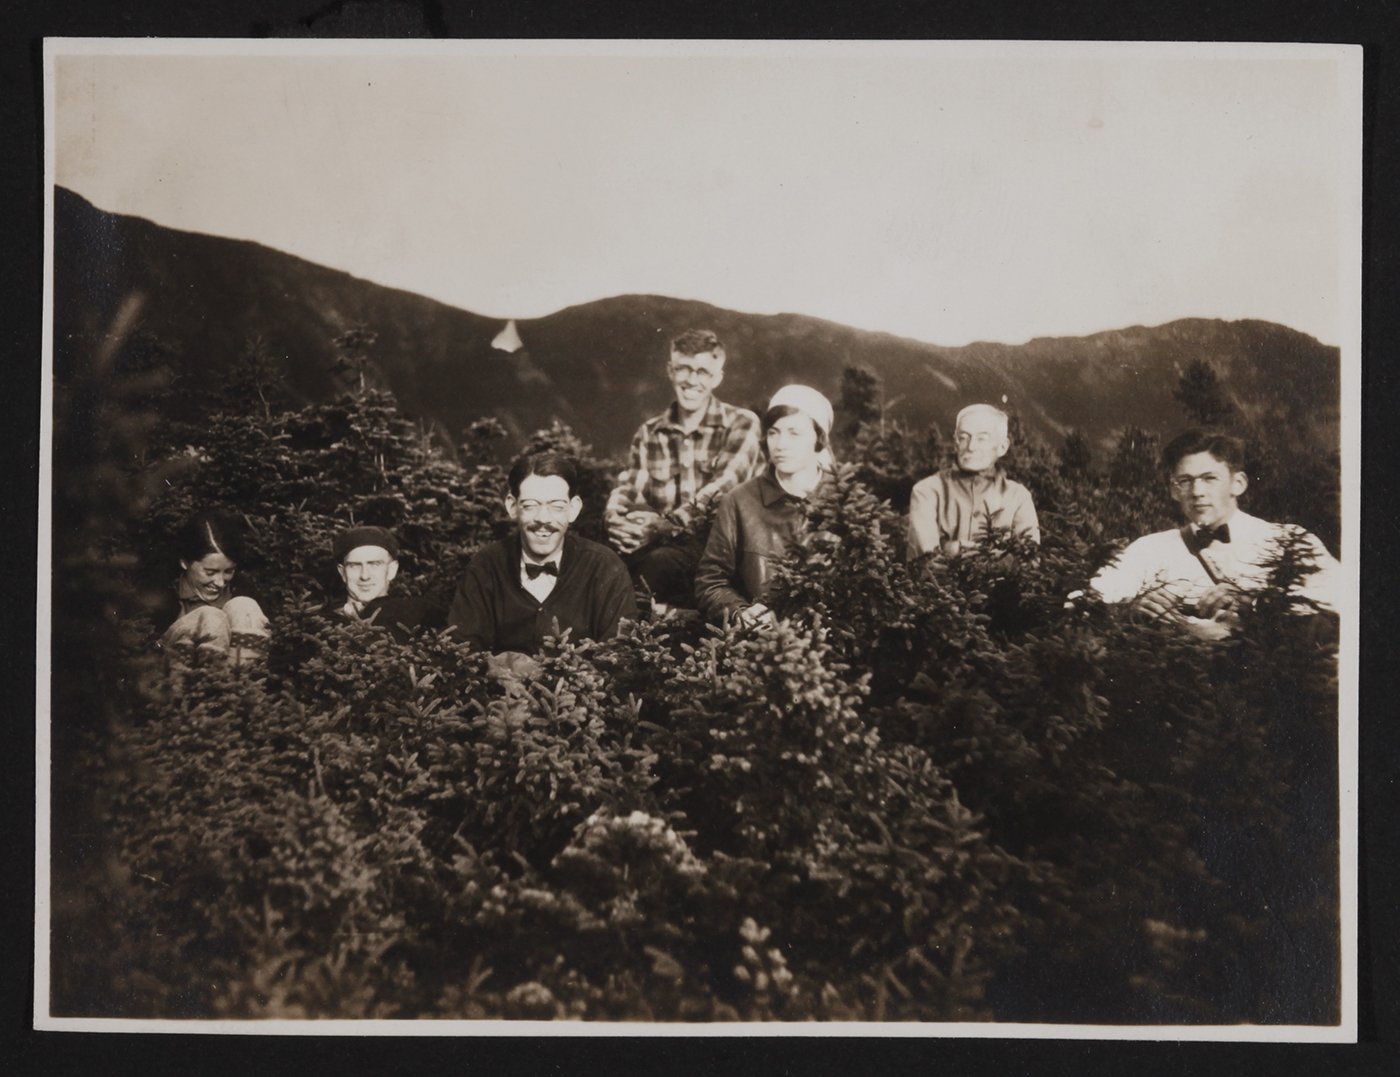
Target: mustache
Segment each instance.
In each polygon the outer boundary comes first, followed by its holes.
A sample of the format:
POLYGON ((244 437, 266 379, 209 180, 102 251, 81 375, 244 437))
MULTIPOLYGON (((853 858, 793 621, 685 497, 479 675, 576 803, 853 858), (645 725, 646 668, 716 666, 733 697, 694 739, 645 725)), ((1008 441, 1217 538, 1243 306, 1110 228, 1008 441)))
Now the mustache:
POLYGON ((544 531, 550 533, 558 533, 561 529, 559 526, 548 522, 538 522, 526 525, 525 530, 530 531, 544 531))

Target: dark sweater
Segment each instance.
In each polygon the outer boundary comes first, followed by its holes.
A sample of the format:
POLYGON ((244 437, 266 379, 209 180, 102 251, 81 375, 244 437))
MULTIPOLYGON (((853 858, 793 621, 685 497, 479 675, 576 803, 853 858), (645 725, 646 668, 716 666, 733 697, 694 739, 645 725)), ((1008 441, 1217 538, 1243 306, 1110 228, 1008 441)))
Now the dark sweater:
POLYGON ((422 597, 384 595, 366 604, 360 614, 360 620, 369 620, 372 616, 374 624, 388 629, 397 641, 406 642, 414 629, 422 628, 433 631, 446 627, 446 611, 440 606, 422 597))
POLYGON ((496 654, 505 651, 538 652, 545 637, 572 629, 571 640, 612 638, 618 632, 620 619, 637 619, 635 595, 629 573, 619 556, 607 547, 570 534, 565 536, 556 585, 542 604, 520 584, 521 538, 516 534, 503 541, 487 545, 472 558, 454 596, 448 619, 459 639, 496 654))

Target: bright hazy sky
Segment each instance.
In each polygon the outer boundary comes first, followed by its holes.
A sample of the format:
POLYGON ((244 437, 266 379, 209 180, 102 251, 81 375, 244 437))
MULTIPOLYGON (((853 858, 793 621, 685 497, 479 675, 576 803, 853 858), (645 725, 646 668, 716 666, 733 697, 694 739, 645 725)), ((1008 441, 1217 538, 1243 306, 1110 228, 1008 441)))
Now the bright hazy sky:
POLYGON ((809 56, 59 56, 55 64, 54 179, 106 210, 138 215, 170 227, 246 239, 490 316, 527 318, 618 293, 659 293, 756 313, 797 312, 946 345, 1080 334, 1189 316, 1272 319, 1336 344, 1352 311, 1339 294, 1339 260, 1355 253, 1339 239, 1356 192, 1346 133, 1355 129, 1335 58, 1192 60, 1120 54, 999 57, 944 49, 903 57, 809 56))

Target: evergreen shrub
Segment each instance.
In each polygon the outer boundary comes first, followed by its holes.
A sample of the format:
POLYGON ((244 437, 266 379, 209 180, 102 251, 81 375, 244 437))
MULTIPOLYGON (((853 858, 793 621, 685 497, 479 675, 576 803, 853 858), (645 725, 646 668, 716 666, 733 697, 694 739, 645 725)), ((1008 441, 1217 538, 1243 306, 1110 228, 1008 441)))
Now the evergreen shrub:
MULTIPOLYGON (((101 721, 81 722, 80 695, 56 698, 55 725, 88 729, 63 749, 64 790, 91 789, 88 818, 62 818, 55 877, 53 1008, 55 1014, 148 1017, 367 1017, 704 1020, 1334 1021, 1338 1018, 1335 641, 1285 593, 1302 566, 1281 558, 1275 587, 1230 639, 1210 644, 1075 597, 1119 543, 1170 521, 1160 489, 1135 485, 1152 440, 1130 430, 1103 474, 1081 444, 1058 454, 1022 440, 1007 464, 1041 507, 1042 544, 1002 535, 952 561, 904 562, 902 513, 869 477, 929 466, 857 417, 852 443, 885 447, 847 464, 809 510, 809 527, 774 581, 775 628, 741 629, 681 619, 639 624, 607 643, 555 640, 533 662, 501 663, 429 632, 405 641, 328 614, 330 535, 353 522, 392 525, 405 545, 397 587, 447 602, 467 556, 502 531, 501 429, 483 421, 449 452, 400 415, 388 394, 364 387, 334 403, 284 412, 257 405, 151 435, 161 451, 122 472, 142 495, 106 546, 143 560, 72 562, 128 586, 109 623, 126 626, 101 651, 116 692, 101 721), (189 512, 216 507, 245 516, 274 619, 272 651, 261 668, 154 663, 138 584, 151 592, 175 574, 165 538, 189 512)), ((559 425, 529 441, 582 455, 594 527, 612 471, 559 425)), ((83 646, 81 609, 75 605, 56 643, 83 646)))

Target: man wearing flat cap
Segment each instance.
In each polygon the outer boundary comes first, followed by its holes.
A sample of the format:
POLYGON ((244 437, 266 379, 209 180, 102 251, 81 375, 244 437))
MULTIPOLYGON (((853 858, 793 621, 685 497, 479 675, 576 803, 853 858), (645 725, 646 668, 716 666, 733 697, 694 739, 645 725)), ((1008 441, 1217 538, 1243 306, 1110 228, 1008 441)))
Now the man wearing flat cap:
POLYGON ((415 628, 435 630, 446 627, 446 611, 427 599, 413 596, 390 596, 389 589, 398 572, 399 545, 393 534, 384 527, 352 527, 339 533, 332 543, 339 576, 346 585, 347 600, 337 611, 350 619, 370 621, 389 630, 398 641, 405 642, 415 628))

